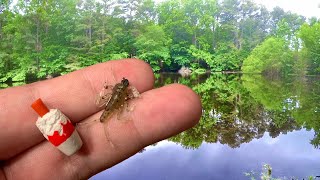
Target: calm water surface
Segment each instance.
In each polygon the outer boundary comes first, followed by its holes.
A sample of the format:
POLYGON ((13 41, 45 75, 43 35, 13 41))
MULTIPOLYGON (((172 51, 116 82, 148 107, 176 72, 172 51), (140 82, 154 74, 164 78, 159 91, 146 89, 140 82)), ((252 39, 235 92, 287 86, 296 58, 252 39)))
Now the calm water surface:
POLYGON ((182 83, 192 88, 201 96, 203 107, 203 115, 199 124, 193 128, 176 136, 148 147, 144 151, 113 167, 91 178, 92 180, 103 179, 213 179, 251 179, 243 174, 255 170, 257 179, 259 179, 263 164, 271 164, 273 177, 302 178, 320 175, 320 152, 319 148, 320 140, 320 77, 307 77, 271 78, 263 77, 259 75, 217 74, 198 76, 183 78, 175 74, 162 74, 157 77, 156 87, 172 83, 182 83))
MULTIPOLYGON (((91 180, 106 179, 160 179, 251 179, 243 174, 255 170, 257 179, 259 179, 263 164, 271 164, 273 177, 294 177, 299 179, 320 175, 320 77, 310 77, 268 78, 257 75, 221 74, 202 75, 183 78, 176 74, 162 74, 157 77, 156 86, 160 87, 167 84, 176 83, 184 84, 190 87, 200 95, 203 107, 203 115, 198 125, 193 128, 178 135, 148 147, 142 152, 113 167, 94 176, 91 180)), ((0 87, 4 88, 8 85, 2 84, 0 87)))

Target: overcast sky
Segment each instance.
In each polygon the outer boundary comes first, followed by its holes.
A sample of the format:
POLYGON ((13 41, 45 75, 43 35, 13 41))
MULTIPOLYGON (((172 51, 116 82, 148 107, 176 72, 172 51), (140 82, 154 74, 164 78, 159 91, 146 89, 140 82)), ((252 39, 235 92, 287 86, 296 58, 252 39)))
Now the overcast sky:
POLYGON ((320 18, 320 0, 252 0, 258 4, 262 4, 266 6, 270 11, 271 9, 272 11, 273 7, 278 6, 282 8, 286 11, 290 11, 304 16, 308 18, 312 17, 313 16, 320 18))

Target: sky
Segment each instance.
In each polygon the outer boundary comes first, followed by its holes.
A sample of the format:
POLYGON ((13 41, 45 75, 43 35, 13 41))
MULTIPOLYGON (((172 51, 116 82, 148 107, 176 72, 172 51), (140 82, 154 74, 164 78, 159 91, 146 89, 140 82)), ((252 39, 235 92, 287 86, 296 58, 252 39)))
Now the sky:
POLYGON ((320 18, 320 0, 252 0, 258 4, 262 4, 266 6, 269 10, 271 10, 275 7, 278 6, 285 10, 286 11, 290 11, 306 17, 309 18, 313 16, 320 18))

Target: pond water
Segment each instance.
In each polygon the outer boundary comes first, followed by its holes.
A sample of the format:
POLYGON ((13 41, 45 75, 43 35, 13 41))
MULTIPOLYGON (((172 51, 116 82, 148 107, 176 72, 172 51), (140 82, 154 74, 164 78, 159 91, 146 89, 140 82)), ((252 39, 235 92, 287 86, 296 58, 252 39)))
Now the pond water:
MULTIPOLYGON (((271 78, 250 74, 218 74, 195 76, 184 78, 177 74, 161 74, 157 76, 156 87, 160 87, 167 84, 176 83, 184 84, 192 88, 201 98, 203 109, 203 115, 198 125, 176 136, 147 147, 141 152, 119 164, 92 177, 91 180, 106 179, 162 179, 251 179, 243 174, 254 170, 256 179, 260 179, 260 174, 264 164, 272 165, 272 177, 283 177, 300 179, 320 175, 320 82, 320 76, 306 77, 271 78)), ((8 86, 3 83, 0 87, 4 88, 8 86)))
POLYGON ((172 83, 179 83, 187 85, 196 91, 201 97, 203 108, 203 115, 198 125, 193 128, 178 135, 145 148, 144 151, 109 169, 98 174, 91 178, 92 180, 103 179, 236 179, 251 179, 243 174, 254 170, 256 179, 260 179, 260 174, 265 163, 271 165, 273 177, 285 177, 289 179, 293 177, 300 179, 320 175, 320 152, 319 148, 320 140, 320 77, 309 77, 269 78, 258 75, 248 74, 215 74, 183 78, 176 74, 162 74, 157 76, 156 87, 172 83))

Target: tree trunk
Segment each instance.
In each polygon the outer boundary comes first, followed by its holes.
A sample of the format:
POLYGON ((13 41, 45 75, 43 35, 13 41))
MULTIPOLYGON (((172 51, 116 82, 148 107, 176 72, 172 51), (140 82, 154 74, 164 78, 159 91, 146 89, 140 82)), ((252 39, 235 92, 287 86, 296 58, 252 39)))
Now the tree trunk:
POLYGON ((218 22, 219 18, 218 14, 215 18, 215 21, 212 27, 212 32, 213 36, 212 43, 212 48, 213 52, 216 48, 216 47, 218 40, 218 34, 215 33, 217 32, 215 32, 217 28, 217 26, 218 26, 216 22, 218 22))
POLYGON ((89 42, 91 48, 92 36, 92 25, 91 18, 90 16, 89 23, 89 42))
POLYGON ((159 60, 160 72, 163 72, 163 60, 159 60))
POLYGON ((212 28, 212 36, 213 34, 212 41, 212 50, 215 50, 216 43, 215 38, 215 28, 216 30, 215 25, 213 25, 212 28))
POLYGON ((2 21, 0 19, 0 39, 2 39, 2 21))
POLYGON ((41 50, 40 35, 40 21, 38 17, 36 19, 36 58, 37 70, 40 70, 40 65, 39 54, 41 50))
POLYGON ((195 32, 192 38, 192 43, 197 49, 197 36, 196 32, 195 32))

